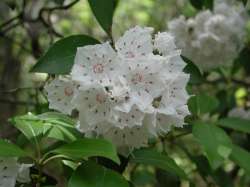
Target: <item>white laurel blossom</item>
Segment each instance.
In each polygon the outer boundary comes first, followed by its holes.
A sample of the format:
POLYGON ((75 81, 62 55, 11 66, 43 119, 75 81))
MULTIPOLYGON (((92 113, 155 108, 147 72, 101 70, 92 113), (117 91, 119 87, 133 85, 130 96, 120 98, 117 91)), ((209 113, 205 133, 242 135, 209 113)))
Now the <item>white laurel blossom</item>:
POLYGON ((26 183, 30 182, 30 174, 29 170, 32 165, 30 164, 20 164, 17 162, 17 158, 2 158, 1 156, 0 161, 0 187, 14 187, 17 181, 21 183, 26 183))
POLYGON ((176 45, 182 50, 182 54, 193 61, 195 63, 204 71, 222 66, 230 66, 239 53, 243 46, 244 42, 246 15, 245 9, 242 4, 237 4, 229 3, 224 0, 215 1, 214 9, 212 12, 209 10, 205 10, 200 12, 193 18, 186 19, 184 16, 174 19, 168 23, 169 32, 175 36, 176 40, 176 45))
POLYGON ((112 141, 123 153, 146 145, 149 138, 170 131, 172 127, 182 127, 184 123, 184 119, 189 113, 187 106, 188 95, 185 88, 190 77, 182 71, 185 64, 180 56, 181 51, 176 48, 173 36, 166 32, 157 34, 152 36, 153 29, 148 27, 144 28, 137 26, 127 31, 114 45, 114 50, 109 43, 80 47, 77 50, 75 61, 69 78, 58 78, 49 83, 46 87, 51 108, 58 110, 69 115, 75 109, 79 114, 79 123, 77 128, 87 136, 102 137, 112 141))

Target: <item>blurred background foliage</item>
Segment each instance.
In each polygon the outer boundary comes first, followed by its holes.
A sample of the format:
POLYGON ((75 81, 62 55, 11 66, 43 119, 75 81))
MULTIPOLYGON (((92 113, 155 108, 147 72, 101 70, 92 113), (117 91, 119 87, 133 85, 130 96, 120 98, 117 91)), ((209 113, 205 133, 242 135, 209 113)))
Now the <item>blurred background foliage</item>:
MULTIPOLYGON (((37 113, 48 111, 48 104, 42 88, 47 75, 40 73, 29 73, 30 68, 35 64, 37 60, 49 47, 53 43, 60 38, 74 34, 85 34, 93 36, 101 41, 106 41, 106 34, 98 24, 94 17, 86 0, 0 0, 0 7, 0 115, 0 137, 14 139, 18 133, 15 129, 10 129, 7 119, 18 114, 24 114, 30 111, 37 113)), ((204 156, 199 156, 200 151, 199 147, 190 134, 179 139, 174 139, 171 133, 163 142, 154 142, 158 150, 165 150, 187 173, 191 173, 193 179, 196 186, 250 186, 250 176, 246 175, 244 171, 229 160, 225 161, 224 167, 212 172, 207 160, 204 156), (183 149, 175 145, 182 145, 184 141, 189 146, 189 150, 183 149), (187 159, 186 155, 191 155, 191 159, 187 159), (196 152, 196 156, 192 155, 196 152)), ((197 11, 188 0, 120 0, 119 5, 116 10, 114 18, 113 31, 114 38, 118 38, 125 30, 136 25, 145 25, 154 27, 156 31, 165 31, 168 20, 182 14, 188 17, 195 15, 197 11)), ((216 95, 219 102, 213 117, 217 119, 217 111, 222 115, 227 113, 229 109, 235 106, 250 106, 249 102, 250 98, 248 85, 239 84, 235 87, 222 83, 216 84, 217 90, 213 90, 216 80, 217 72, 213 72, 207 78, 208 82, 199 88, 191 87, 193 93, 200 93, 205 92, 211 95, 216 95)), ((181 181, 175 176, 162 170, 153 168, 148 166, 136 166, 132 165, 127 168, 126 173, 138 187, 145 187, 188 186, 188 182, 181 181)), ((241 70, 235 75, 241 78, 243 74, 246 80, 250 78, 249 74, 250 70, 249 46, 250 36, 250 21, 246 28, 248 31, 245 50, 238 60, 248 62, 247 67, 249 71, 244 75, 241 70)), ((248 150, 250 150, 250 142, 249 135, 243 135, 237 132, 229 132, 233 138, 233 141, 243 145, 248 150)), ((227 77, 227 69, 223 74, 227 77)))

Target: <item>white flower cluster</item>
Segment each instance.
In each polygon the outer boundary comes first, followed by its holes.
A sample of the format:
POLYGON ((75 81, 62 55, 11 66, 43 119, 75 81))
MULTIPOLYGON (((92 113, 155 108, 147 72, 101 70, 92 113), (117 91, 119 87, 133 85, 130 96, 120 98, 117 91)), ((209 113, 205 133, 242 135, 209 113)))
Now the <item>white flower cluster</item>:
POLYGON ((168 23, 169 32, 175 36, 176 40, 176 45, 182 50, 182 54, 190 59, 200 67, 204 71, 215 68, 221 66, 226 66, 230 65, 237 56, 242 48, 244 43, 244 39, 246 18, 246 11, 242 4, 243 3, 237 4, 229 3, 224 0, 223 1, 217 0, 215 3, 213 13, 209 10, 205 10, 200 12, 193 18, 186 19, 183 15, 178 18, 173 20, 168 23))
POLYGON ((152 40, 153 29, 148 27, 144 28, 137 26, 127 31, 114 45, 114 48, 108 43, 78 47, 71 75, 67 78, 58 78, 47 84, 45 88, 48 93, 48 97, 50 108, 69 114, 75 109, 79 112, 79 124, 78 128, 87 135, 91 135, 100 136, 110 140, 120 148, 138 148, 147 144, 147 141, 150 136, 168 132, 172 126, 181 127, 184 123, 184 119, 189 113, 186 103, 189 97, 185 89, 187 83, 189 79, 189 75, 182 72, 185 64, 180 55, 180 50, 177 50, 174 43, 174 39, 169 33, 157 33, 152 40))
POLYGON ((16 158, 0 158, 0 187, 14 187, 17 181, 21 183, 26 183, 30 182, 29 172, 29 168, 33 165, 27 164, 20 164, 18 163, 16 158))
POLYGON ((250 120, 250 110, 246 110, 242 107, 236 107, 238 108, 234 108, 230 111, 229 112, 228 116, 231 117, 241 118, 245 119, 250 120))

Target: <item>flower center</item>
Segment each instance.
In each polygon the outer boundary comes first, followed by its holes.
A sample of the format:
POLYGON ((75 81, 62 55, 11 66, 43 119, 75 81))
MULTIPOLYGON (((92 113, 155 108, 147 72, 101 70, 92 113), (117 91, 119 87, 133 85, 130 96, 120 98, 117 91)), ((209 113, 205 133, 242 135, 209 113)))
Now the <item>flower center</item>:
POLYGON ((65 87, 64 90, 64 94, 67 96, 72 96, 74 91, 73 90, 73 89, 69 87, 65 87))
POLYGON ((104 103, 106 100, 106 99, 103 95, 99 94, 97 94, 96 97, 96 101, 100 104, 104 103))
POLYGON ((102 64, 95 64, 93 67, 94 74, 95 73, 102 73, 104 70, 104 68, 102 64))
POLYGON ((131 81, 133 84, 137 84, 143 81, 143 75, 139 73, 137 73, 132 77, 131 81))
POLYGON ((126 53, 126 57, 129 58, 134 58, 135 56, 133 52, 129 51, 127 52, 126 53))

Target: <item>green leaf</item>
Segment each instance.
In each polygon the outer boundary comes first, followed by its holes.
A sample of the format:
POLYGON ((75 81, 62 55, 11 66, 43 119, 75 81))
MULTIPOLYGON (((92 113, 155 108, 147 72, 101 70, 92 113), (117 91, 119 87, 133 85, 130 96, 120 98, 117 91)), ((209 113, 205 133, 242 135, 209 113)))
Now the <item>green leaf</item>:
POLYGON ((96 18, 99 23, 109 36, 111 36, 112 31, 112 27, 113 17, 116 6, 118 2, 118 0, 88 0, 90 6, 92 11, 96 18))
POLYGON ((80 166, 78 167, 71 177, 69 181, 68 187, 129 187, 129 185, 127 181, 119 174, 102 166, 96 164, 90 161, 86 162, 85 162, 80 166))
POLYGON ((226 118, 219 120, 218 124, 221 126, 228 128, 229 128, 239 131, 246 133, 250 133, 250 120, 248 120, 240 118, 232 117, 228 117, 230 118, 226 118))
POLYGON ((51 152, 62 154, 73 158, 80 159, 87 158, 85 157, 99 156, 108 158, 119 164, 120 164, 120 161, 117 155, 115 147, 109 142, 103 139, 94 139, 82 138, 84 139, 79 139, 71 143, 62 146, 57 149, 56 149, 51 152))
POLYGON ((37 117, 34 115, 30 113, 29 114, 21 116, 19 116, 15 117, 10 120, 13 125, 18 129, 30 140, 43 134, 47 129, 45 129, 45 126, 44 126, 42 121, 37 120, 37 117))
POLYGON ((223 162, 226 158, 228 158, 231 153, 232 149, 232 144, 231 140, 225 132, 220 128, 213 124, 209 124, 200 122, 193 124, 193 134, 203 148, 205 152, 210 164, 213 169, 217 169, 223 162))
POLYGON ((241 0, 245 7, 247 4, 248 0, 241 0))
POLYGON ((80 135, 76 129, 75 130, 75 126, 76 122, 67 116, 63 114, 55 112, 47 112, 49 113, 44 113, 40 115, 37 116, 39 119, 47 123, 43 123, 48 126, 49 130, 49 131, 47 134, 48 137, 53 138, 58 140, 70 142, 71 141, 75 141, 77 137, 80 137, 80 135))
POLYGON ((199 84, 203 82, 204 80, 203 76, 202 75, 202 74, 197 66, 189 59, 187 57, 181 56, 182 58, 186 63, 187 64, 185 68, 184 67, 184 72, 190 74, 190 78, 189 83, 194 84, 199 84))
POLYGON ((216 109, 219 105, 219 104, 218 100, 214 97, 209 96, 205 94, 199 94, 201 95, 197 95, 190 98, 188 102, 188 106, 191 113, 198 116, 202 114, 209 113, 216 109))
POLYGON ((209 10, 213 10, 214 4, 214 0, 204 0, 204 5, 205 7, 211 9, 209 10))
POLYGON ((233 145, 232 148, 232 153, 230 157, 231 161, 232 160, 245 170, 248 174, 249 176, 250 174, 250 153, 242 148, 236 145, 233 145))
POLYGON ((67 142, 76 140, 76 139, 79 135, 77 131, 74 126, 76 122, 63 114, 58 113, 54 112, 49 112, 39 115, 36 116, 30 113, 31 114, 16 117, 11 119, 11 121, 14 125, 17 128, 29 139, 31 139, 42 136, 46 136, 52 138, 63 141, 67 141, 67 142))
POLYGON ((28 156, 28 153, 27 153, 17 146, 4 140, 0 139, 0 157, 23 157, 28 156))
POLYGON ((201 10, 203 6, 203 0, 190 0, 190 2, 192 5, 194 7, 199 10, 201 10))
POLYGON ((184 171, 177 165, 173 159, 164 154, 162 154, 152 149, 141 149, 139 150, 135 150, 132 155, 130 161, 136 163, 151 165, 155 166, 156 167, 167 171, 180 177, 184 179, 186 179, 188 178, 184 171))
POLYGON ((70 72, 74 62, 75 54, 76 56, 77 47, 79 47, 87 45, 91 45, 99 43, 98 41, 91 37, 86 35, 74 35, 67 37, 60 40, 54 43, 44 55, 45 56, 42 56, 31 70, 31 72, 39 72, 53 74, 66 74, 70 72))

